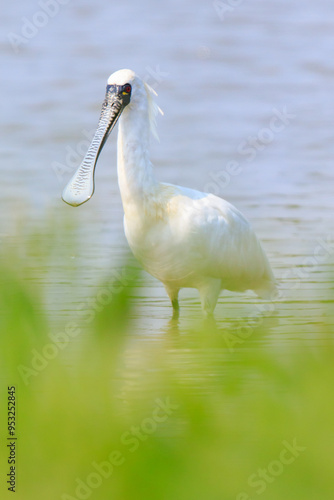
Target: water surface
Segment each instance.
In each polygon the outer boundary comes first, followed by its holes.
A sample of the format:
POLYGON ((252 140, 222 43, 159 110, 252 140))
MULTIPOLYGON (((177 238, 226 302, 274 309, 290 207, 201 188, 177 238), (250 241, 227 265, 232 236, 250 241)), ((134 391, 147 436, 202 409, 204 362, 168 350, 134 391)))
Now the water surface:
MULTIPOLYGON (((23 34, 25 18, 32 21, 41 7, 20 0, 2 7, 3 31, 0 46, 2 106, 0 136, 2 159, 2 208, 0 215, 2 241, 19 250, 23 238, 42 221, 51 220, 57 236, 43 242, 52 257, 47 261, 36 255, 21 255, 27 266, 35 268, 35 286, 41 289, 53 324, 58 325, 77 315, 78 306, 98 293, 101 281, 122 265, 128 252, 122 226, 122 209, 116 174, 116 131, 112 135, 98 163, 95 195, 90 202, 77 209, 66 206, 60 198, 63 187, 84 153, 97 122, 108 76, 117 69, 129 67, 147 80, 159 93, 158 102, 166 115, 158 120, 160 143, 152 143, 152 157, 159 179, 219 194, 237 206, 251 222, 262 242, 282 289, 282 299, 274 308, 275 321, 268 324, 268 335, 261 345, 283 345, 297 338, 318 341, 317 322, 322 315, 330 283, 328 271, 333 253, 333 187, 334 183, 332 125, 334 64, 332 54, 334 36, 329 13, 332 7, 329 0, 310 1, 262 0, 245 1, 222 17, 211 2, 170 0, 158 6, 154 1, 118 3, 95 1, 70 2, 15 51, 8 39, 10 33, 23 34), (63 231, 66 220, 79 244, 73 246, 63 231), (238 164, 238 175, 228 175, 228 164, 233 161, 238 164)), ((161 339, 169 327, 171 308, 163 286, 143 272, 136 293, 136 316, 133 322, 133 335, 148 341, 161 339)), ((216 309, 217 327, 224 331, 238 326, 239 319, 253 316, 258 302, 252 295, 224 292, 216 309)), ((197 291, 187 290, 181 294, 180 331, 185 330, 201 317, 197 291)))

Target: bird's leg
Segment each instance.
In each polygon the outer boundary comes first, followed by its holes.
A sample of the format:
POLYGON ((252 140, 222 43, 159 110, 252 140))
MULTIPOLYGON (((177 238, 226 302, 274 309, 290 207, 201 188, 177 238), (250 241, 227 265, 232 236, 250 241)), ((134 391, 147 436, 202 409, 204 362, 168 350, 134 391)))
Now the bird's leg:
POLYGON ((170 299, 172 304, 173 310, 173 319, 177 319, 179 316, 179 304, 178 297, 179 289, 172 288, 169 286, 165 285, 165 288, 170 299))
POLYGON ((177 298, 172 300, 173 314, 173 319, 178 319, 179 315, 179 302, 177 298))
POLYGON ((215 279, 209 279, 198 288, 200 295, 202 309, 204 316, 208 318, 212 317, 218 298, 219 294, 221 290, 221 280, 215 279))

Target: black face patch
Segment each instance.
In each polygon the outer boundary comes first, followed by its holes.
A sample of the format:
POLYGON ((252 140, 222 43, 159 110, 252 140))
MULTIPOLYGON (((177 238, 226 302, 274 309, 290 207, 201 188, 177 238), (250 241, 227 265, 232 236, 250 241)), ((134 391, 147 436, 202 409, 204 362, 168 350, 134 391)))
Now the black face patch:
POLYGON ((114 85, 116 84, 107 85, 106 92, 107 96, 113 96, 111 95, 117 96, 120 101, 121 101, 123 106, 125 106, 130 103, 132 87, 129 83, 127 83, 123 85, 114 85))

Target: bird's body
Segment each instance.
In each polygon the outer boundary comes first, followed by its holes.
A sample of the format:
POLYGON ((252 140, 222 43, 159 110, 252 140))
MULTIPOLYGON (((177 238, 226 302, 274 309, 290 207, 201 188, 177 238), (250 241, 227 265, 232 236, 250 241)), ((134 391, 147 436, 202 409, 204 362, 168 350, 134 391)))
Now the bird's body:
POLYGON ((149 142, 150 130, 155 131, 155 113, 157 108, 153 100, 150 88, 145 84, 130 70, 120 70, 109 77, 108 85, 118 85, 131 84, 132 91, 130 103, 125 107, 120 119, 118 137, 118 178, 124 212, 124 226, 126 238, 133 253, 142 265, 144 269, 163 283, 172 302, 175 311, 178 311, 178 292, 182 287, 198 288, 203 310, 206 315, 212 314, 221 290, 244 291, 250 289, 268 299, 275 290, 275 282, 269 263, 255 234, 247 221, 235 207, 226 201, 216 196, 191 189, 157 181, 149 157, 149 142))

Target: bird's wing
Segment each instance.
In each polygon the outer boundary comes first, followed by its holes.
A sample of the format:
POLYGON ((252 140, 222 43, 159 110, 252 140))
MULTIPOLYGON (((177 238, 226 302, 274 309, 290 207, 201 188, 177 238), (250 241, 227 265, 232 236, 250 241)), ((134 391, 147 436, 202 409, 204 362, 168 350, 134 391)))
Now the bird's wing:
POLYGON ((274 278, 266 256, 256 236, 249 223, 235 207, 226 201, 214 195, 176 186, 177 190, 171 201, 171 210, 178 214, 175 229, 189 249, 189 256, 203 274, 207 276, 211 276, 222 280, 222 285, 231 290, 242 290, 251 289, 259 291, 269 289, 273 286, 274 278))

